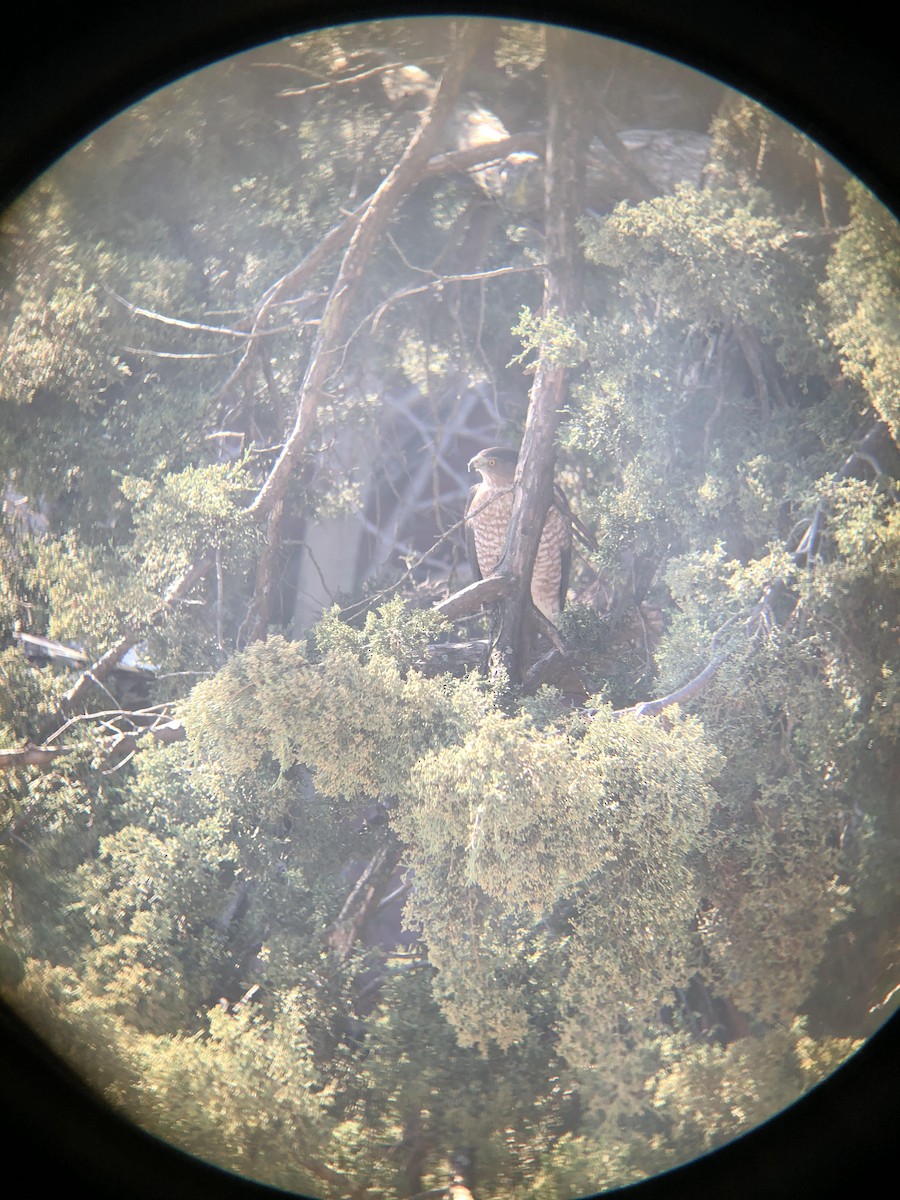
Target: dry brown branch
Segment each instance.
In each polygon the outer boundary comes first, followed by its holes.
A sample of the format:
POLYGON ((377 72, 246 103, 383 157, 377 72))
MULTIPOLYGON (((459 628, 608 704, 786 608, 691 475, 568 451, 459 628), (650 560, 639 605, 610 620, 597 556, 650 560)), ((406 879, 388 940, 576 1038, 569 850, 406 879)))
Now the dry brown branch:
POLYGON ((499 140, 461 150, 451 151, 436 156, 429 161, 425 173, 430 176, 458 172, 466 173, 475 168, 481 168, 500 162, 512 153, 523 152, 543 153, 545 140, 541 135, 530 133, 519 133, 499 140))
POLYGON ((0 771, 6 771, 25 766, 38 766, 44 768, 53 765, 58 757, 71 752, 71 748, 39 746, 29 740, 20 748, 0 750, 0 771))

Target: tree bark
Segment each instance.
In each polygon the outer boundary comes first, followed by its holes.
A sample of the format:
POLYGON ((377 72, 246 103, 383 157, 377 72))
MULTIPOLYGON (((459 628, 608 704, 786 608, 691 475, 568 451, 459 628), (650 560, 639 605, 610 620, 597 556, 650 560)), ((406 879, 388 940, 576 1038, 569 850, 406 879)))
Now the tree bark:
MULTIPOLYGON (((512 682, 521 682, 526 662, 532 604, 530 593, 531 574, 553 490, 554 443, 566 394, 568 368, 556 360, 553 346, 546 345, 539 354, 517 469, 512 511, 503 555, 494 574, 512 578, 516 584, 501 601, 499 620, 490 655, 492 668, 503 667, 512 682)), ((581 208, 587 138, 581 121, 580 88, 569 69, 572 31, 552 26, 547 29, 548 126, 545 179, 545 219, 546 259, 543 311, 568 320, 577 316, 580 301, 581 255, 575 220, 581 208)))
POLYGON ((426 169, 445 123, 455 107, 466 73, 484 34, 482 23, 471 21, 464 25, 455 51, 449 61, 436 94, 406 150, 378 188, 356 226, 333 285, 309 359, 292 428, 276 462, 248 511, 258 519, 266 519, 269 551, 261 557, 247 638, 248 642, 266 635, 274 573, 269 568, 279 535, 281 505, 290 480, 307 446, 317 419, 318 408, 329 379, 341 359, 345 328, 355 294, 377 244, 394 212, 426 169))

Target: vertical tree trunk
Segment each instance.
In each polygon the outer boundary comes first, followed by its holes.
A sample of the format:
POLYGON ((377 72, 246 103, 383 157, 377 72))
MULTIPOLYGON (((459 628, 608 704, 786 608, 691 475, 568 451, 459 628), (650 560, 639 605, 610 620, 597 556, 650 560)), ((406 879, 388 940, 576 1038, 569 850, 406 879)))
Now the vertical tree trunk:
MULTIPOLYGON (((520 682, 526 665, 532 605, 530 591, 531 575, 552 493, 554 469, 554 443, 566 394, 567 367, 556 361, 552 346, 544 346, 539 353, 516 475, 516 487, 504 554, 496 572, 512 576, 518 582, 500 604, 500 620, 491 651, 491 667, 503 665, 511 681, 520 682)), ((581 208, 587 135, 583 122, 582 88, 572 66, 576 63, 572 43, 576 35, 566 29, 550 26, 547 30, 548 125, 545 180, 545 232, 547 269, 544 282, 543 311, 546 317, 554 313, 564 320, 575 317, 579 311, 582 257, 575 222, 581 208)))

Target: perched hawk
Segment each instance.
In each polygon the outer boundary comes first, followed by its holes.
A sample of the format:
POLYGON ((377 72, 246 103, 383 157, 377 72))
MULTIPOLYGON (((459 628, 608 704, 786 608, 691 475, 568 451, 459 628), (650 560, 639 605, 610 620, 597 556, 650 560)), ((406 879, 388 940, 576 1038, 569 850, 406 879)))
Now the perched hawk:
MULTIPOLYGON (((468 464, 469 471, 480 473, 482 481, 470 489, 465 518, 468 557, 476 579, 488 577, 493 573, 501 557, 513 503, 513 483, 518 457, 514 450, 502 446, 481 450, 468 464)), ((571 558, 572 526, 567 503, 559 488, 555 488, 553 500, 547 514, 532 573, 531 592, 534 605, 555 625, 566 599, 571 558)))

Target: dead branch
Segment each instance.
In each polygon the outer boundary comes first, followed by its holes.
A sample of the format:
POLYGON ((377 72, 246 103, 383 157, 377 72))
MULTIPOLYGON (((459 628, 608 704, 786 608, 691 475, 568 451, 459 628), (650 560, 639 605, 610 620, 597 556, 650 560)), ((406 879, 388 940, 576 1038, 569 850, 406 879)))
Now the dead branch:
POLYGON ((532 694, 565 662, 566 654, 554 646, 527 669, 523 677, 522 689, 525 694, 532 694))
POLYGON ((510 594, 515 584, 512 575, 496 573, 492 576, 477 581, 460 590, 435 606, 437 612, 450 620, 472 615, 480 611, 485 605, 495 603, 510 594))
POLYGON ((439 293, 447 286, 458 283, 479 282, 516 274, 532 273, 544 269, 544 264, 533 264, 523 267, 503 267, 467 274, 436 276, 428 283, 399 291, 382 302, 375 311, 365 318, 360 327, 371 319, 373 334, 387 309, 399 301, 430 292, 439 293))
POLYGON ((252 332, 224 326, 216 326, 174 318, 133 304, 110 288, 106 286, 105 291, 116 301, 125 308, 134 316, 142 316, 157 322, 193 331, 203 331, 246 340, 252 336, 252 332))
MULTIPOLYGON (((448 63, 438 94, 425 114, 417 132, 405 153, 376 191, 344 216, 299 263, 274 282, 262 296, 251 320, 244 354, 220 388, 219 395, 224 396, 247 367, 256 341, 265 333, 264 323, 272 307, 291 291, 297 291, 334 255, 355 238, 363 220, 375 222, 369 214, 376 205, 387 215, 387 196, 391 197, 391 204, 410 187, 418 175, 437 175, 464 170, 520 149, 531 149, 541 141, 530 134, 519 134, 499 142, 467 150, 428 157, 451 110, 461 86, 461 79, 472 56, 461 39, 456 62, 448 63), (415 146, 414 160, 411 168, 407 157, 415 146), (403 165, 402 177, 398 180, 395 172, 403 165), (454 73, 459 74, 459 87, 454 73)), ((468 37, 478 37, 477 31, 470 27, 468 37)), ((338 289, 336 285, 329 298, 329 306, 338 289)), ((378 228, 372 231, 373 240, 382 230, 378 228)), ((383 228, 380 215, 376 223, 383 228)), ((316 355, 315 347, 310 362, 316 355)))
POLYGON ((636 162, 633 156, 619 136, 608 111, 603 103, 595 103, 592 112, 595 125, 600 141, 621 168, 633 193, 633 199, 640 201, 648 200, 658 193, 658 189, 636 162))
POLYGON ((463 642, 441 642, 429 643, 425 648, 425 659, 416 664, 416 669, 423 674, 430 676, 447 673, 463 676, 484 662, 487 654, 489 643, 486 638, 478 638, 463 642))
MULTIPOLYGON (((396 71, 409 71, 410 64, 403 62, 389 62, 356 71, 351 74, 324 79, 319 75, 313 75, 317 82, 302 88, 286 88, 276 94, 280 97, 299 96, 330 90, 348 85, 355 86, 368 79, 378 75, 387 75, 396 71)), ((294 70, 309 75, 313 74, 309 70, 294 64, 273 62, 275 63, 255 63, 254 66, 271 69, 294 70)), ((415 90, 421 92, 433 92, 434 85, 426 71, 420 70, 415 90)), ((439 57, 423 57, 417 59, 417 64, 436 65, 442 63, 443 59, 439 57)), ((388 91, 387 83, 384 90, 388 91)))
MULTIPOLYGON (((281 98, 302 96, 330 90, 347 85, 356 85, 369 78, 403 68, 406 64, 399 62, 392 62, 361 70, 349 75, 326 80, 300 88, 284 88, 276 94, 281 98)), ((258 64, 283 68, 291 64, 258 64)), ((421 60, 433 62, 437 60, 421 60)))
POLYGON ((265 332, 263 324, 270 310, 289 291, 298 289, 323 266, 331 256, 343 248, 352 237, 362 216, 375 198, 370 196, 327 233, 315 247, 294 267, 273 283, 262 297, 252 318, 247 347, 240 359, 219 389, 219 397, 225 396, 248 365, 256 342, 265 332))
POLYGON ((530 133, 519 133, 498 140, 460 150, 446 152, 434 157, 428 162, 425 173, 430 176, 457 172, 466 173, 475 168, 480 168, 501 162, 512 153, 524 152, 543 153, 545 140, 541 135, 530 133))
POLYGON ((639 703, 627 709, 614 710, 612 715, 617 718, 627 715, 643 716, 650 717, 659 715, 663 710, 675 704, 684 703, 694 698, 702 692, 713 678, 720 665, 725 661, 727 654, 722 653, 717 655, 693 678, 680 688, 665 696, 649 701, 639 703))
MULTIPOLYGON (((22 748, 0 750, 0 772, 24 766, 35 766, 46 769, 54 766, 58 758, 73 752, 76 747, 50 745, 76 724, 92 722, 111 732, 114 737, 107 743, 104 759, 107 764, 114 763, 116 769, 124 765, 123 752, 130 758, 136 749, 138 740, 148 735, 159 744, 171 744, 185 739, 186 731, 182 722, 163 711, 157 712, 150 709, 133 711, 116 709, 78 714, 68 719, 40 744, 28 740, 22 748)), ((156 706, 163 709, 171 706, 156 706)))
MULTIPOLYGON (((308 433, 315 419, 320 396, 338 346, 355 289, 382 233, 397 206, 423 172, 429 153, 456 101, 466 72, 483 34, 475 23, 469 23, 465 28, 456 51, 448 64, 435 98, 403 154, 369 201, 360 207, 351 239, 330 294, 302 386, 294 426, 276 463, 248 510, 255 514, 271 511, 277 499, 283 495, 297 458, 305 447, 308 433)), ((282 291, 287 276, 269 292, 264 304, 269 304, 282 291)))
POLYGON ((18 767, 29 766, 50 767, 61 756, 71 752, 71 748, 40 746, 31 741, 27 741, 21 748, 0 750, 0 771, 7 771, 18 767))
POLYGON ((44 739, 43 746, 55 741, 75 725, 90 722, 101 722, 109 724, 117 721, 127 723, 133 728, 150 728, 161 722, 167 722, 173 720, 166 712, 175 707, 175 702, 164 702, 135 710, 128 710, 117 708, 77 714, 69 718, 58 728, 44 739))

